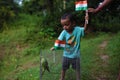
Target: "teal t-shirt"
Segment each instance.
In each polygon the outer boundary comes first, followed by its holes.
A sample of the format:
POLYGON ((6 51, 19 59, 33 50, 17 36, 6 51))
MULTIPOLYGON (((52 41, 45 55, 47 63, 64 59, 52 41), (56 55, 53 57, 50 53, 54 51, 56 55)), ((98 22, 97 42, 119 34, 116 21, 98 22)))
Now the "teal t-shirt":
POLYGON ((85 36, 84 35, 84 28, 82 27, 77 26, 75 27, 74 28, 74 29, 72 33, 70 34, 65 30, 62 31, 58 38, 58 40, 62 40, 66 41, 66 42, 63 54, 64 57, 73 58, 80 57, 80 45, 81 37, 85 36))

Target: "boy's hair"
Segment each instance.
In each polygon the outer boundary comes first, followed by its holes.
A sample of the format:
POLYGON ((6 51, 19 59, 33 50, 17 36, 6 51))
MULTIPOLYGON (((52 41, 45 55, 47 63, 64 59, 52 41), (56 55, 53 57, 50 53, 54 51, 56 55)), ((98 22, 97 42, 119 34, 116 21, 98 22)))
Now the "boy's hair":
POLYGON ((71 13, 65 13, 62 17, 61 15, 61 19, 67 19, 67 18, 72 22, 76 22, 76 20, 75 15, 74 15, 71 13))

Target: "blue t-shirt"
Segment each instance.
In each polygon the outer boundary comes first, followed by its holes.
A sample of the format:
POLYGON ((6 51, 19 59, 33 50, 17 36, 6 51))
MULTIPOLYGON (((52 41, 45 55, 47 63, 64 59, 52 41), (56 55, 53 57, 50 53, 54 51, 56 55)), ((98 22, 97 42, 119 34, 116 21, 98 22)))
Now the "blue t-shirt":
POLYGON ((84 28, 82 27, 76 26, 71 34, 69 33, 65 30, 62 31, 58 38, 58 40, 62 40, 66 41, 66 42, 63 54, 64 57, 73 58, 80 57, 80 45, 81 37, 85 36, 84 35, 84 28))

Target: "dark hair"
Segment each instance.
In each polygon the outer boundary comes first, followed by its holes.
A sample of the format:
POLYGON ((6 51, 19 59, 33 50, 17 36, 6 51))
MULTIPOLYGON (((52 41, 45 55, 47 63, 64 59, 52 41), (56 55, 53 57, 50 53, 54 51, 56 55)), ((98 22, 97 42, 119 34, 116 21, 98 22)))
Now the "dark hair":
POLYGON ((67 18, 72 22, 76 22, 76 16, 71 13, 65 13, 62 17, 61 15, 61 19, 67 19, 67 18))

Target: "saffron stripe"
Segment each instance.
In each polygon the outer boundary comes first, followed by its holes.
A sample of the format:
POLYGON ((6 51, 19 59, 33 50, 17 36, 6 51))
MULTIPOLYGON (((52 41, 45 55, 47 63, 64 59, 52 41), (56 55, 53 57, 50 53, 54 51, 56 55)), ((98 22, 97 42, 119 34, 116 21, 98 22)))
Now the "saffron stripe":
POLYGON ((76 1, 75 4, 87 4, 87 1, 76 1))
POLYGON ((65 41, 57 40, 56 39, 55 43, 64 44, 65 44, 65 41))

